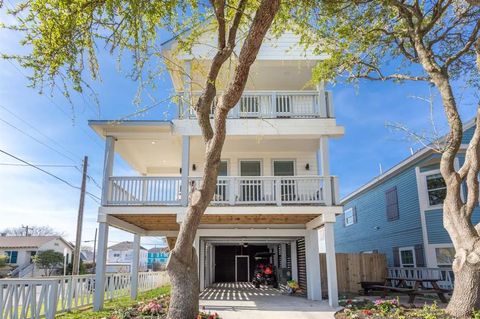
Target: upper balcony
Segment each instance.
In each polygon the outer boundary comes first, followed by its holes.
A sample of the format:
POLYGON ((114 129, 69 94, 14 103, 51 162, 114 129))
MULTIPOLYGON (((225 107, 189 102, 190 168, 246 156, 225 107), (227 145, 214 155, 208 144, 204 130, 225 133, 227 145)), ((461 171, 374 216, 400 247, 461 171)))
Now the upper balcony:
MULTIPOLYGON (((245 91, 242 95, 238 103, 229 113, 228 118, 233 119, 284 119, 293 118, 297 119, 334 118, 334 114, 331 91, 245 91)), ((192 119, 197 117, 192 107, 198 100, 201 92, 193 92, 190 97, 188 93, 180 93, 179 106, 179 119, 192 119)), ((213 117, 216 104, 216 100, 212 103, 210 115, 213 117)))
MULTIPOLYGON (((211 205, 216 206, 274 205, 279 206, 292 205, 338 205, 339 201, 338 180, 335 176, 324 177, 311 175, 313 176, 219 176, 211 205)), ((182 194, 182 176, 169 177, 149 176, 111 176, 108 181, 108 192, 105 193, 107 197, 104 201, 104 206, 179 206, 184 205, 188 202, 182 200, 183 195, 187 198, 187 194, 182 194)), ((201 187, 202 181, 200 177, 188 177, 189 194, 194 188, 201 187)))

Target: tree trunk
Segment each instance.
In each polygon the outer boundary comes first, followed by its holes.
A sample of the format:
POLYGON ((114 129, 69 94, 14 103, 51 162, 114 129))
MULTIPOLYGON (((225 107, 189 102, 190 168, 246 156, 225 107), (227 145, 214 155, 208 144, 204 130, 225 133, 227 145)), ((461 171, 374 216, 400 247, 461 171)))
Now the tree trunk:
POLYGON ((168 315, 168 319, 195 319, 197 315, 199 306, 199 288, 196 251, 193 246, 189 262, 185 262, 177 258, 176 254, 173 250, 170 256, 169 261, 168 273, 171 281, 172 289, 168 315))
POLYGON ((470 317, 472 310, 480 308, 480 273, 478 266, 469 264, 467 261, 460 269, 453 268, 455 277, 454 291, 447 308, 448 313, 458 318, 472 318, 470 317))

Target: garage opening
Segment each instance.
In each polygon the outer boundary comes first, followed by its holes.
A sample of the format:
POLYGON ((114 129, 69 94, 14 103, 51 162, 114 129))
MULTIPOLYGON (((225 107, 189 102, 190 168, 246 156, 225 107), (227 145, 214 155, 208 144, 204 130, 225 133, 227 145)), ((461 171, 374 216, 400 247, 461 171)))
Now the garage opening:
POLYGON ((263 241, 250 239, 243 239, 246 241, 234 242, 231 240, 224 242, 203 239, 201 248, 203 265, 201 263, 201 269, 204 274, 204 287, 217 283, 252 282, 259 264, 272 265, 274 269, 279 285, 286 285, 288 280, 294 279, 298 282, 301 288, 306 288, 306 271, 304 243, 303 238, 291 238, 287 239, 277 239, 277 242, 273 242, 272 239, 263 241), (266 254, 271 256, 262 260, 258 257, 266 254))

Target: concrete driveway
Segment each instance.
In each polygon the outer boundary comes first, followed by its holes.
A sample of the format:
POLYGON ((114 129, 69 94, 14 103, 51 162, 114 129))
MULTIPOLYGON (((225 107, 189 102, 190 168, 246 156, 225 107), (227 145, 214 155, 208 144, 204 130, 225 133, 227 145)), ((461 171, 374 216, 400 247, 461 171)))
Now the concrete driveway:
POLYGON ((274 319, 332 319, 336 310, 330 307, 327 302, 311 301, 299 296, 291 296, 287 295, 285 289, 262 288, 258 289, 254 287, 251 283, 217 283, 202 292, 200 296, 200 306, 205 308, 205 311, 218 312, 223 319, 251 318, 274 319))

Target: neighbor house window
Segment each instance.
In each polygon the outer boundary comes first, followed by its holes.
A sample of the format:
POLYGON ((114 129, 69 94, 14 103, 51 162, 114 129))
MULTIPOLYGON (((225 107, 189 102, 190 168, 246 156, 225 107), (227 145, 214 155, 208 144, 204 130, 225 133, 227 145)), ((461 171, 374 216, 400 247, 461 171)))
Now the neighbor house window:
POLYGON ((413 247, 409 247, 407 248, 401 248, 399 249, 400 259, 400 263, 401 267, 414 267, 416 266, 415 261, 415 255, 413 247))
POLYGON ((437 174, 429 175, 426 177, 428 197, 429 205, 432 206, 443 204, 443 202, 446 196, 446 185, 444 180, 440 173, 437 174))
POLYGON ((346 210, 345 209, 344 216, 344 222, 345 226, 349 226, 354 224, 356 221, 355 211, 353 207, 346 210))
POLYGON ((391 221, 399 219, 399 211, 398 202, 397 189, 396 187, 392 187, 385 192, 386 198, 386 205, 387 221, 391 221))
POLYGON ((16 264, 17 263, 18 251, 5 251, 5 252, 7 256, 7 263, 14 264, 16 264))
POLYGON ((451 267, 454 259, 455 257, 455 249, 452 247, 441 247, 435 249, 436 255, 437 266, 440 267, 451 267))

